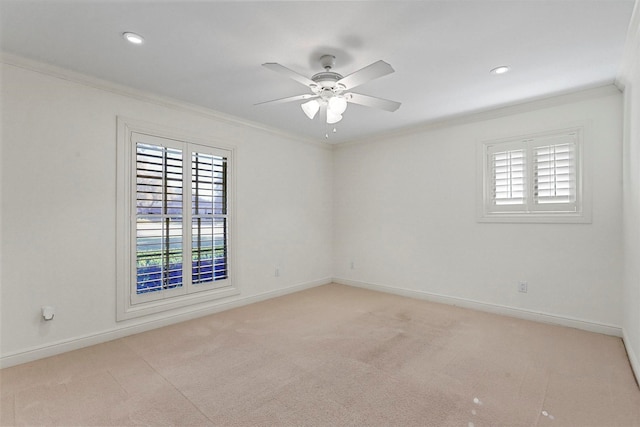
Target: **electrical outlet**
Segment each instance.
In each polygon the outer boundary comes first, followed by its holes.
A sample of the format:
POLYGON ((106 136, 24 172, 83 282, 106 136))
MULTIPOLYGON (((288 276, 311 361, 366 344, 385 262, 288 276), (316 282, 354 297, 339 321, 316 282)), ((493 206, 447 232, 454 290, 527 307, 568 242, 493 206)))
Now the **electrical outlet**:
POLYGON ((49 321, 54 319, 55 313, 55 308, 51 306, 43 306, 41 309, 42 316, 45 321, 49 321))
POLYGON ((280 272, 279 268, 275 268, 275 277, 279 277, 280 276, 280 272))
POLYGON ((521 282, 518 282, 518 292, 525 293, 529 292, 528 291, 528 283, 523 281, 519 281, 521 282))

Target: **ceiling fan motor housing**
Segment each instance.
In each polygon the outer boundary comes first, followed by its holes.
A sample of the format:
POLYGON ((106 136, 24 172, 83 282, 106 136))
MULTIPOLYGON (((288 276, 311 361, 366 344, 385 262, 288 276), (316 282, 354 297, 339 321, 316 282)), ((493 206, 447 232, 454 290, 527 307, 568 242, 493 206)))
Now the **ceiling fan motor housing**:
POLYGON ((323 89, 325 88, 332 89, 337 87, 336 82, 343 78, 343 76, 337 73, 330 71, 324 71, 326 72, 321 72, 314 75, 311 79, 317 84, 319 88, 323 89))
POLYGON ((344 77, 338 73, 331 71, 331 70, 335 64, 335 56, 331 55, 323 55, 320 59, 320 63, 325 70, 314 75, 310 78, 318 85, 316 87, 312 87, 312 90, 326 100, 331 97, 340 94, 345 88, 336 83, 344 77))

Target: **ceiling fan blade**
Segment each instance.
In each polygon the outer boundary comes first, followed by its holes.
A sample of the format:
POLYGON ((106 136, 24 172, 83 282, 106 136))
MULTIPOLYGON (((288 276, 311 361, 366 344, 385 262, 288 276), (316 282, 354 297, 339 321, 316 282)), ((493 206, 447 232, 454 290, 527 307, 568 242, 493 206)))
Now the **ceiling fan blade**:
POLYGON ((254 104, 255 106, 265 104, 271 103, 273 104, 277 104, 295 101, 302 100, 306 100, 320 97, 318 95, 310 94, 302 94, 304 95, 299 95, 283 98, 267 101, 262 102, 254 104))
POLYGON ((342 85, 347 89, 350 89, 372 80, 389 74, 395 72, 391 65, 381 60, 380 60, 344 77, 335 83, 342 85))
POLYGON ((317 85, 316 83, 310 79, 296 72, 277 63, 264 63, 263 66, 273 71, 277 72, 286 76, 308 87, 317 85))
POLYGON ((365 95, 354 93, 348 93, 344 95, 348 102, 361 105, 380 109, 392 112, 397 110, 401 106, 400 102, 393 101, 381 98, 365 95))

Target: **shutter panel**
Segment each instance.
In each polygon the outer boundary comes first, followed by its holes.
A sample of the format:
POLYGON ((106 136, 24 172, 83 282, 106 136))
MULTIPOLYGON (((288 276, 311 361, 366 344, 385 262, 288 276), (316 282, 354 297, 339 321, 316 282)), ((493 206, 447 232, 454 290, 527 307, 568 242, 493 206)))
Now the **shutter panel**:
POLYGON ((227 157, 192 152, 192 283, 196 285, 228 278, 227 231, 227 157))
POLYGON ((494 152, 490 153, 489 160, 490 164, 492 192, 491 195, 491 202, 494 207, 492 210, 500 210, 499 206, 503 208, 512 205, 524 205, 526 194, 526 154, 524 148, 504 151, 494 152))
POLYGON ((579 161, 578 132, 572 132, 562 135, 556 135, 537 139, 532 145, 531 150, 533 158, 532 172, 533 178, 533 186, 532 190, 533 196, 531 210, 541 212, 564 212, 571 213, 578 212, 579 206, 579 161))
POLYGON ((563 143, 559 144, 538 146, 533 148, 534 162, 534 202, 539 205, 550 204, 560 204, 575 203, 576 197, 576 156, 575 143, 563 143))
POLYGON ((183 283, 182 266, 182 197, 183 183, 182 150, 148 144, 136 143, 136 295, 181 287, 183 283))

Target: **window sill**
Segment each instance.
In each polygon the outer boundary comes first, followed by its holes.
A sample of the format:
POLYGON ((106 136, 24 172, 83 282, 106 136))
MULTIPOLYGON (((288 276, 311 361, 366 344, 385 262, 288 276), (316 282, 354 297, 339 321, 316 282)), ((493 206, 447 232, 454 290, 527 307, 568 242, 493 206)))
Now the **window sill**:
POLYGON ((175 297, 171 298, 132 305, 126 304, 123 310, 118 310, 117 317, 117 321, 123 321, 180 308, 192 306, 196 304, 204 303, 229 297, 239 295, 241 291, 236 287, 231 285, 224 287, 175 297))
POLYGON ((591 215, 584 212, 578 213, 559 213, 561 212, 551 213, 544 212, 536 213, 522 213, 509 212, 505 213, 485 213, 478 215, 477 222, 482 223, 558 223, 565 224, 569 223, 582 224, 588 224, 592 222, 591 215))

